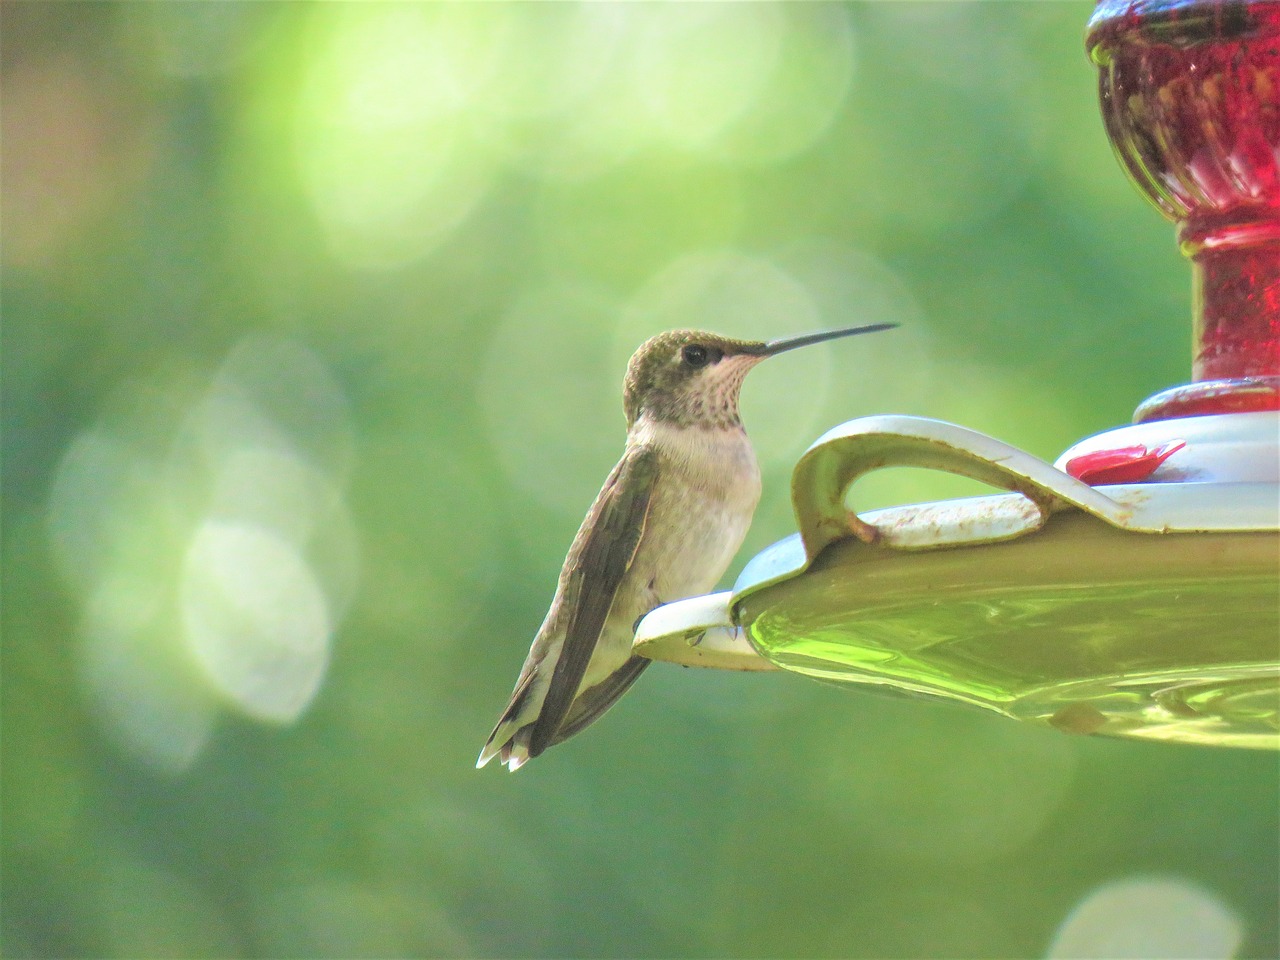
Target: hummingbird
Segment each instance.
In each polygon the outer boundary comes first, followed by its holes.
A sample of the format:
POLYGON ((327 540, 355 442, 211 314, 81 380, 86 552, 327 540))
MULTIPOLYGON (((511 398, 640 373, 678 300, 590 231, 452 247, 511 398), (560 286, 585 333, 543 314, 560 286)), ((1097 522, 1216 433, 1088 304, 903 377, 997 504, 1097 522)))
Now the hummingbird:
POLYGON ((793 349, 838 338, 894 328, 896 324, 882 323, 766 341, 739 340, 701 331, 675 330, 649 338, 630 358, 624 380, 625 450, 585 517, 568 551, 548 613, 535 637, 508 704, 481 751, 477 768, 499 755, 511 772, 594 722, 628 690, 651 661, 631 653, 635 626, 644 615, 663 603, 703 594, 714 588, 743 541, 761 494, 760 468, 739 416, 739 393, 746 374, 762 360, 793 349))

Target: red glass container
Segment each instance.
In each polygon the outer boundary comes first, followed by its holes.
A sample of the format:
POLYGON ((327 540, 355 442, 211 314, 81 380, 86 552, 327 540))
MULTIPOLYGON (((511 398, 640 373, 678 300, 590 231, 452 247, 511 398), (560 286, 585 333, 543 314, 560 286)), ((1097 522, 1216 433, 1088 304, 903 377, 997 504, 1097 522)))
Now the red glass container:
POLYGON ((1275 0, 1100 0, 1087 30, 1087 50, 1100 71, 1100 100, 1107 133, 1123 166, 1145 196, 1178 225, 1181 250, 1193 264, 1194 382, 1152 397, 1136 412, 1138 421, 1191 415, 1280 409, 1280 3, 1275 0))

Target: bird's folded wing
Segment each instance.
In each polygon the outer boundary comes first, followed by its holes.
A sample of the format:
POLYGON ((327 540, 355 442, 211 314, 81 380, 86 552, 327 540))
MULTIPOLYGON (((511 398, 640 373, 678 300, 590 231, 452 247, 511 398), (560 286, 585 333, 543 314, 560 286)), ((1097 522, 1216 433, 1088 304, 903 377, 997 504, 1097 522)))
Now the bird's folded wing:
POLYGON ((644 530, 659 465, 657 451, 649 446, 637 446, 627 452, 611 473, 583 523, 566 560, 567 578, 563 585, 562 599, 566 616, 566 633, 563 648, 557 662, 538 719, 530 735, 529 756, 536 756, 550 745, 569 711, 595 649, 623 577, 631 565, 644 530))
POLYGON ((611 707, 630 687, 653 661, 641 656, 633 655, 623 666, 595 685, 579 692, 565 718, 549 745, 554 745, 568 739, 592 723, 611 707))

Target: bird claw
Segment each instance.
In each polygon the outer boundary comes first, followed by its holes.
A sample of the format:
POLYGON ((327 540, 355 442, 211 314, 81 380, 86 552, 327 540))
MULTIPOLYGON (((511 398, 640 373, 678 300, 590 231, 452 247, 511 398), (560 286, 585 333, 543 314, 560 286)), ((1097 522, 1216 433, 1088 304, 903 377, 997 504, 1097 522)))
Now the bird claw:
POLYGON ((643 620, 652 610, 664 605, 665 601, 657 600, 650 609, 640 614, 633 623, 631 630, 633 637, 638 631, 639 626, 643 620))

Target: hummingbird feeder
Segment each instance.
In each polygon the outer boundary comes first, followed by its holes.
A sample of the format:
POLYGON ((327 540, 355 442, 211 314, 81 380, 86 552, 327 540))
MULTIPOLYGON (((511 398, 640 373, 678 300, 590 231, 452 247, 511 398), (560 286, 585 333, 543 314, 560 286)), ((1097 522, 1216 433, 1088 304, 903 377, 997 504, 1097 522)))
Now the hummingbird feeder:
POLYGON ((1053 464, 965 427, 906 415, 862 418, 834 428, 810 446, 793 471, 792 496, 799 532, 750 559, 731 591, 667 604, 639 623, 634 650, 647 657, 689 665, 754 670, 783 669, 821 679, 961 702, 1070 732, 1244 747, 1280 747, 1280 4, 1266 0, 1100 0, 1087 29, 1087 49, 1100 74, 1100 99, 1107 133, 1123 166, 1146 197, 1178 225, 1179 243, 1193 270, 1193 382, 1163 391, 1139 405, 1133 423, 1078 442, 1053 464), (885 466, 924 467, 973 477, 1010 493, 854 513, 844 506, 848 490, 862 475, 885 466))

